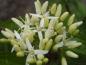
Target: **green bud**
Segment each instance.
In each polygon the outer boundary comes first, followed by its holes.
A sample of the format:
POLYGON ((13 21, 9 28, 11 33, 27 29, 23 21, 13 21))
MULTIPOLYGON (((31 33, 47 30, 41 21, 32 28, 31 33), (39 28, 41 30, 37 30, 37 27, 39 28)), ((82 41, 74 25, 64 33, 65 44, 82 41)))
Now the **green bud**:
POLYGON ((15 54, 19 57, 23 57, 24 56, 24 52, 22 51, 20 51, 15 54))
POLYGON ((53 40, 51 39, 46 43, 45 48, 45 50, 50 50, 52 46, 53 42, 53 40))
POLYGON ((69 13, 70 12, 65 12, 61 15, 60 20, 63 21, 68 17, 69 13))
POLYGON ((73 52, 71 51, 66 51, 66 55, 73 58, 78 58, 79 56, 73 52))
POLYGON ((67 61, 65 57, 62 57, 61 61, 62 65, 67 65, 67 61))
POLYGON ((36 12, 37 14, 41 14, 41 4, 39 0, 38 0, 33 4, 35 4, 36 12))
POLYGON ((49 23, 49 19, 45 18, 44 19, 44 26, 47 27, 48 27, 49 23))
POLYGON ((12 21, 17 24, 20 28, 23 26, 23 23, 19 20, 15 18, 12 18, 12 21))
POLYGON ((44 59, 44 55, 40 54, 37 55, 38 60, 43 60, 44 59))
POLYGON ((10 41, 12 45, 18 45, 18 43, 15 39, 11 39, 10 41))
POLYGON ((73 34, 73 35, 77 35, 78 34, 80 30, 78 29, 76 29, 73 34))
POLYGON ((44 58, 43 61, 45 64, 48 63, 49 59, 48 58, 44 58))
POLYGON ((39 44, 39 49, 43 50, 45 46, 45 45, 48 40, 46 37, 45 39, 41 40, 39 44))
POLYGON ((43 2, 42 8, 41 12, 42 10, 42 14, 46 13, 47 7, 48 9, 48 2, 47 0, 44 4, 43 2))
POLYGON ((57 17, 59 17, 61 15, 62 9, 62 5, 60 3, 57 7, 57 9, 55 15, 57 17))
POLYGON ((39 61, 36 61, 36 65, 42 65, 42 61, 41 60, 37 60, 39 61))
POLYGON ((52 15, 53 13, 53 16, 56 12, 56 3, 54 3, 51 8, 50 10, 52 15))
POLYGON ((55 26, 55 30, 57 31, 62 28, 63 24, 63 22, 61 22, 56 25, 55 26))
POLYGON ((9 40, 7 39, 2 38, 1 40, 0 38, 0 42, 9 42, 9 40))
POLYGON ((74 14, 71 16, 70 17, 68 21, 68 26, 69 26, 73 23, 75 18, 75 14, 74 14))
POLYGON ((61 42, 61 40, 63 37, 63 35, 57 35, 55 38, 55 43, 58 43, 60 40, 61 42))
POLYGON ((36 60, 35 58, 29 58, 27 61, 27 63, 32 64, 33 64, 37 61, 36 60))
POLYGON ((22 51, 21 50, 21 48, 17 45, 16 44, 12 46, 14 47, 14 48, 16 52, 22 51))
POLYGON ((69 26, 68 32, 71 34, 73 34, 76 29, 77 31, 77 28, 84 22, 80 21, 82 22, 77 22, 69 26))

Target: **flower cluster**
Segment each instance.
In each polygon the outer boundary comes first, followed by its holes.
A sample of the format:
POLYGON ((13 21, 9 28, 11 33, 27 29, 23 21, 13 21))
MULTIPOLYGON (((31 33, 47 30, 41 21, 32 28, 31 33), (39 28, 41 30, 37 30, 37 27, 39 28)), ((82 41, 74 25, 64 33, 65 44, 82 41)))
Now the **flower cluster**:
POLYGON ((20 57, 27 55, 25 56, 27 56, 26 61, 26 65, 32 64, 41 65, 46 65, 46 63, 47 63, 49 59, 46 56, 45 58, 45 54, 49 54, 47 53, 51 51, 53 52, 57 52, 59 53, 58 49, 59 50, 61 51, 62 58, 61 56, 62 60, 61 58, 62 65, 67 65, 67 62, 65 56, 66 54, 69 57, 76 58, 80 57, 77 54, 70 50, 71 49, 78 47, 83 43, 77 41, 77 40, 73 39, 75 38, 73 37, 79 33, 79 31, 78 27, 84 22, 80 21, 78 22, 74 22, 75 20, 74 21, 75 17, 75 14, 73 14, 70 16, 69 17, 69 12, 66 12, 62 13, 62 6, 60 3, 59 5, 53 4, 49 10, 48 9, 48 1, 44 2, 43 5, 41 4, 39 0, 36 1, 35 2, 36 14, 30 13, 25 15, 25 19, 21 19, 19 20, 15 18, 12 18, 13 22, 15 22, 19 27, 18 31, 14 30, 15 31, 11 31, 11 30, 6 28, 6 29, 1 31, 1 33, 8 39, 1 39, 0 41, 8 41, 6 40, 10 41, 13 47, 12 46, 12 50, 11 52, 15 51, 17 56, 20 57))

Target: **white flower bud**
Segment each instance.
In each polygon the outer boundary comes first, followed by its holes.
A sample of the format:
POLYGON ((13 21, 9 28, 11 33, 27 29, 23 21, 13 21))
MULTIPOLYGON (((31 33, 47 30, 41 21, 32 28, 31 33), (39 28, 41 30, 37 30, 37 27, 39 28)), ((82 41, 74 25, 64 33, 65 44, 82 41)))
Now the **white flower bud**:
POLYGON ((65 12, 61 15, 60 20, 63 21, 68 17, 69 13, 70 12, 65 12))
POLYGON ((44 55, 42 54, 38 54, 37 57, 39 60, 43 60, 44 59, 44 55))
POLYGON ((65 57, 62 57, 61 61, 62 65, 67 65, 67 61, 65 57))
POLYGON ((46 50, 50 50, 52 46, 53 42, 53 40, 51 38, 46 44, 44 49, 46 50))
POLYGON ((14 36, 14 34, 10 29, 6 28, 5 27, 5 31, 9 32, 10 34, 10 35, 14 36))
POLYGON ((70 17, 68 21, 68 26, 69 26, 73 23, 75 18, 75 14, 74 14, 71 16, 70 17))
POLYGON ((44 4, 43 2, 42 8, 41 12, 42 10, 42 14, 46 13, 47 7, 48 9, 48 2, 47 0, 44 4))
POLYGON ((2 30, 1 32, 5 37, 10 38, 14 38, 14 35, 9 33, 8 31, 4 31, 2 30))
POLYGON ((78 58, 79 56, 73 52, 71 51, 66 51, 66 55, 73 58, 78 58))
POLYGON ((66 46, 69 48, 74 48, 78 47, 82 45, 82 43, 75 41, 68 41, 65 43, 65 47, 66 46))
POLYGON ((53 16, 56 12, 56 3, 54 3, 51 8, 50 10, 52 15, 53 13, 53 16))
POLYGON ((23 23, 19 20, 15 18, 12 18, 12 21, 17 24, 20 28, 23 26, 23 23))
POLYGON ((22 51, 20 51, 15 54, 19 57, 23 57, 24 56, 24 52, 22 51))
POLYGON ((57 7, 57 9, 55 15, 55 16, 59 17, 61 15, 62 9, 62 5, 60 3, 57 7))
POLYGON ((36 13, 39 14, 41 14, 41 4, 39 0, 38 0, 34 3, 35 5, 36 13))
POLYGON ((36 65, 42 65, 43 62, 41 60, 37 60, 39 61, 36 61, 36 65))
POLYGON ((29 24, 30 26, 30 18, 28 14, 26 14, 25 17, 25 24, 28 25, 29 24))
POLYGON ((44 58, 43 61, 45 64, 48 63, 49 59, 48 58, 44 58))

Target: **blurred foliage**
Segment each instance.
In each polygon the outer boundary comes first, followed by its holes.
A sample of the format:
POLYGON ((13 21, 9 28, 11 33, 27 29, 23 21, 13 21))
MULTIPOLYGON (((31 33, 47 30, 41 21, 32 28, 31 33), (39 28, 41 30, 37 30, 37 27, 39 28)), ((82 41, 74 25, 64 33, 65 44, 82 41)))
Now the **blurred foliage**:
MULTIPOLYGON (((83 45, 80 47, 74 50, 72 51, 74 51, 80 55, 80 58, 78 59, 69 59, 68 57, 69 62, 68 60, 69 65, 86 65, 86 6, 85 8, 86 5, 82 3, 82 0, 49 0, 50 4, 51 7, 52 3, 61 3, 63 6, 63 11, 69 11, 71 15, 72 14, 75 13, 76 15, 76 19, 79 20, 83 20, 84 23, 83 24, 80 28, 80 34, 78 36, 78 40, 81 41, 82 41, 83 45)), ((0 65, 24 65, 24 62, 25 58, 18 58, 14 55, 16 54, 14 53, 9 52, 11 51, 11 46, 7 43, 2 44, 4 43, 0 43, 0 65)), ((8 28, 12 30, 17 29, 16 24, 15 24, 10 20, 0 20, 0 30, 5 29, 3 28, 8 28)), ((51 61, 51 65, 58 65, 56 64, 52 62, 51 61)), ((3 37, 0 33, 0 38, 2 38, 3 37)))

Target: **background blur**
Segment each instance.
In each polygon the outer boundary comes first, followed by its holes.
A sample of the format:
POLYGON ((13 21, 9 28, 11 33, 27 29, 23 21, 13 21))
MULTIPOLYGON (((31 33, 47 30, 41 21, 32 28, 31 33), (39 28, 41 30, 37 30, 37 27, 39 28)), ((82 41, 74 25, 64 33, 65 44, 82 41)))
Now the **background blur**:
MULTIPOLYGON (((74 50, 76 53, 80 55, 80 58, 78 59, 74 59, 70 58, 70 60, 68 57, 69 62, 68 60, 69 65, 86 65, 86 0, 48 0, 49 2, 50 7, 53 3, 58 3, 56 4, 61 3, 63 6, 63 11, 69 11, 71 15, 72 14, 75 13, 76 15, 76 20, 83 20, 84 24, 80 27, 80 34, 78 36, 79 40, 83 42, 83 45, 79 48, 74 50)), ((13 17, 24 16, 24 14, 27 12, 35 12, 34 9, 35 11, 34 4, 34 0, 0 0, 0 30, 4 29, 5 28, 13 29, 17 29, 16 25, 10 20, 12 16, 13 17)), ((19 58, 15 56, 15 53, 11 53, 10 50, 11 52, 11 48, 10 44, 6 43, 0 43, 0 65, 24 65, 25 57, 23 58, 19 58)), ((58 65, 56 64, 52 62, 51 61, 51 65, 58 65)), ((4 37, 2 36, 0 32, 0 38, 4 37)), ((40 0, 43 2, 46 0, 40 0)))

